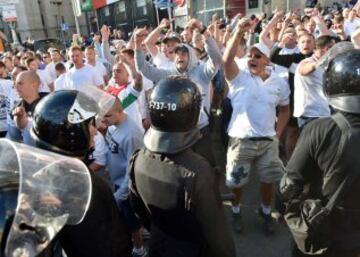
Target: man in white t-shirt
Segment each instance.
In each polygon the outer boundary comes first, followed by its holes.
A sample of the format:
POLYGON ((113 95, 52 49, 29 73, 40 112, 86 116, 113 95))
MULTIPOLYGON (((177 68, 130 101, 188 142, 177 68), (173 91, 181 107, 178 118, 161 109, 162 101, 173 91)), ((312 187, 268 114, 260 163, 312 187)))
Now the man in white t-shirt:
POLYGON ((90 46, 85 49, 85 51, 86 63, 92 66, 96 69, 98 74, 102 76, 105 84, 109 81, 109 76, 108 76, 106 68, 103 63, 97 60, 96 57, 96 52, 94 47, 92 46, 90 46))
POLYGON ((259 175, 261 184, 261 206, 258 213, 263 219, 263 229, 266 234, 273 234, 271 211, 271 204, 274 191, 274 183, 280 180, 284 169, 278 155, 278 140, 281 136, 290 116, 289 105, 289 99, 290 91, 287 82, 268 69, 270 50, 265 44, 256 44, 250 48, 248 55, 248 69, 240 70, 234 59, 245 33, 250 29, 250 19, 244 19, 239 21, 237 29, 228 43, 224 56, 224 72, 229 85, 229 91, 228 96, 231 101, 233 111, 228 130, 230 139, 227 153, 226 182, 227 186, 232 189, 235 197, 232 203, 233 221, 234 230, 241 232, 243 228, 240 207, 243 186, 248 182, 250 170, 256 169, 259 175), (278 108, 278 116, 275 115, 278 108))
POLYGON ((295 72, 294 87, 295 88, 294 95, 294 111, 293 115, 298 119, 298 124, 300 129, 313 120, 322 117, 330 116, 330 110, 329 103, 324 93, 322 85, 323 85, 323 70, 318 65, 319 60, 335 43, 333 37, 329 36, 320 36, 316 41, 316 47, 312 56, 300 62, 295 72))
POLYGON ((39 77, 41 81, 41 83, 39 89, 39 93, 48 93, 54 91, 54 86, 53 82, 50 77, 50 76, 46 70, 42 70, 38 69, 38 65, 35 59, 33 58, 28 58, 26 61, 27 68, 31 71, 32 71, 36 72, 39 77))
POLYGON ((2 138, 6 136, 7 130, 7 106, 6 89, 7 85, 6 84, 11 83, 11 80, 7 80, 3 79, 0 78, 0 138, 2 138), (3 81, 4 83, 5 85, 3 85, 3 81))
POLYGON ((65 65, 61 62, 60 62, 55 65, 55 70, 57 75, 57 79, 54 82, 54 91, 65 90, 70 89, 72 88, 67 87, 66 80, 67 72, 66 74, 66 69, 65 65))
POLYGON ((21 99, 17 92, 16 91, 14 85, 15 80, 16 82, 17 76, 22 72, 27 70, 24 66, 16 66, 12 71, 12 81, 10 80, 1 80, 0 83, 1 87, 5 90, 6 99, 7 115, 7 133, 6 137, 11 140, 14 141, 21 142, 22 140, 22 134, 20 129, 18 129, 12 115, 12 110, 20 103, 21 99))
POLYGON ((174 61, 175 55, 174 49, 176 48, 181 41, 176 35, 170 35, 166 37, 162 40, 160 49, 156 46, 156 42, 160 39, 161 31, 170 27, 170 21, 166 19, 163 19, 157 28, 154 29, 147 37, 144 42, 146 47, 153 58, 153 62, 158 68, 165 69, 174 69, 175 65, 174 61))
POLYGON ((356 17, 356 12, 354 9, 350 11, 348 17, 344 22, 344 26, 345 34, 349 37, 351 37, 353 33, 356 29, 356 28, 360 26, 360 19, 356 17))
POLYGON ((52 81, 53 83, 57 78, 57 74, 55 69, 55 65, 58 63, 62 62, 62 57, 59 50, 54 48, 53 48, 50 50, 49 51, 52 62, 46 65, 45 69, 48 73, 49 74, 52 81))
POLYGON ((67 88, 69 88, 82 91, 87 89, 85 87, 92 86, 96 86, 100 88, 104 88, 104 81, 102 77, 95 68, 88 64, 85 64, 83 60, 83 55, 82 51, 80 47, 75 46, 71 47, 69 52, 71 60, 74 65, 66 74, 66 81, 65 83, 67 88))

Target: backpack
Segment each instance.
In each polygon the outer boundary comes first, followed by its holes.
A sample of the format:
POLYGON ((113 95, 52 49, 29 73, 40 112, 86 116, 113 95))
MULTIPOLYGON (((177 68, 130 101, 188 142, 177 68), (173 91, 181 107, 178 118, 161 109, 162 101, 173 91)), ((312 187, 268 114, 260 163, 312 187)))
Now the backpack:
MULTIPOLYGON (((350 187, 350 183, 356 179, 357 173, 353 173, 349 174, 346 174, 340 185, 325 206, 323 199, 308 199, 304 200, 294 199, 288 205, 284 217, 296 243, 300 251, 306 254, 313 255, 319 255, 325 253, 331 245, 332 241, 332 226, 330 217, 333 209, 336 205, 338 201, 350 187)), ((342 133, 338 150, 337 157, 340 158, 343 152, 345 144, 350 132, 350 126, 343 115, 340 112, 332 116, 332 118, 341 130, 342 133)))

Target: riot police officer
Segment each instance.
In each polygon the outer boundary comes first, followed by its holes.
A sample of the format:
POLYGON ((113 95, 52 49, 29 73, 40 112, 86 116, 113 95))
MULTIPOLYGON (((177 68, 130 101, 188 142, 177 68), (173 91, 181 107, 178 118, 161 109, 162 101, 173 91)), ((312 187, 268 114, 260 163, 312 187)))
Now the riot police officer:
POLYGON ((220 257, 235 256, 235 250, 232 237, 225 219, 219 192, 219 186, 216 174, 206 160, 190 148, 196 142, 200 135, 197 124, 201 106, 201 95, 195 83, 188 79, 180 76, 173 76, 162 80, 154 87, 150 97, 149 103, 151 127, 145 135, 144 141, 145 147, 135 152, 130 163, 130 179, 131 197, 135 210, 141 218, 147 228, 151 229, 151 236, 149 248, 149 257, 181 257, 216 256, 220 257))
MULTIPOLYGON (((37 146, 52 154, 51 152, 80 159, 87 164, 87 157, 90 151, 90 143, 97 116, 106 113, 109 107, 114 103, 113 99, 100 90, 88 88, 88 94, 73 90, 59 91, 50 94, 41 100, 35 109, 33 117, 31 135, 37 146)), ((123 216, 117 206, 111 190, 107 183, 87 170, 89 174, 91 187, 88 193, 91 194, 87 211, 80 224, 65 225, 56 236, 57 230, 53 233, 59 241, 67 256, 72 257, 114 257, 131 256, 132 247, 130 233, 123 216)), ((44 226, 44 223, 38 224, 34 220, 30 225, 26 224, 21 228, 41 238, 38 226, 44 226)), ((66 185, 74 182, 70 180, 64 180, 60 183, 56 183, 56 188, 66 190, 66 185)), ((59 200, 51 194, 50 200, 60 205, 65 202, 59 200)), ((36 250, 44 244, 43 240, 39 240, 34 242, 36 250)), ((67 173, 76 173, 76 169, 69 169, 67 173)), ((76 202, 79 200, 75 197, 70 199, 76 202)), ((83 190, 80 184, 78 190, 83 190)), ((28 256, 37 256, 33 253, 28 256)), ((39 158, 40 162, 46 160, 39 158)))
MULTIPOLYGON (((359 171, 360 163, 358 156, 360 148, 360 50, 350 49, 339 53, 326 64, 324 76, 324 89, 329 99, 330 105, 338 112, 331 118, 324 118, 317 120, 305 127, 286 169, 286 173, 281 181, 280 192, 287 205, 291 204, 293 200, 310 199, 319 199, 325 204, 336 195, 337 189, 341 188, 338 194, 339 199, 331 200, 335 206, 330 213, 332 231, 329 237, 330 247, 322 249, 323 253, 317 256, 333 257, 338 256, 355 257, 360 256, 360 203, 358 199, 360 192, 360 175, 359 171), (309 188, 304 190, 305 184, 309 184, 309 188), (352 179, 346 181, 351 175, 352 179)), ((309 256, 300 252, 295 250, 293 256, 309 256)))

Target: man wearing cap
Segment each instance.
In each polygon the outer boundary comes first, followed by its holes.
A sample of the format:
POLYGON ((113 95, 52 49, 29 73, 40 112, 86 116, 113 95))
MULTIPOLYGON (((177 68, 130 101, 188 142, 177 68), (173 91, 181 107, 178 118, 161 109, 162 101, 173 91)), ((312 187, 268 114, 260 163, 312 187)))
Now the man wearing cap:
POLYGON ((174 32, 167 35, 162 39, 160 49, 156 45, 156 43, 159 39, 162 31, 170 28, 170 21, 166 19, 163 19, 157 28, 154 29, 147 37, 144 42, 146 47, 153 58, 153 62, 158 68, 167 69, 171 69, 175 68, 174 59, 175 55, 174 50, 181 41, 174 32))
POLYGON ((213 167, 215 165, 211 145, 208 114, 210 110, 210 93, 209 88, 211 79, 214 77, 222 63, 220 52, 214 39, 210 35, 205 26, 203 26, 197 19, 192 19, 187 26, 197 28, 205 36, 205 47, 209 56, 208 61, 199 63, 193 48, 185 44, 179 44, 175 51, 175 62, 176 68, 170 69, 165 69, 157 68, 153 66, 145 60, 145 56, 141 49, 142 39, 142 35, 146 32, 143 30, 139 30, 135 32, 135 61, 137 70, 152 81, 156 83, 162 79, 172 75, 181 75, 191 79, 196 83, 200 90, 203 98, 202 101, 202 106, 198 126, 203 137, 194 145, 193 150, 207 159, 213 167))
POLYGON ((274 74, 268 66, 270 50, 263 44, 255 44, 248 52, 248 69, 240 70, 233 57, 241 46, 242 39, 250 24, 248 19, 243 19, 239 23, 236 31, 230 40, 224 54, 224 66, 225 76, 229 85, 229 97, 232 103, 233 111, 228 130, 230 139, 227 156, 226 180, 227 186, 231 188, 236 198, 232 201, 233 222, 234 228, 238 233, 243 230, 241 217, 240 206, 242 191, 242 186, 248 182, 250 169, 256 169, 259 174, 261 185, 260 191, 262 203, 258 213, 263 219, 263 229, 266 234, 273 234, 271 214, 271 206, 273 191, 273 183, 279 181, 283 173, 283 166, 278 156, 278 139, 281 135, 289 117, 289 87, 285 80, 274 74), (275 116, 278 107, 278 117, 275 116), (275 131, 276 118, 277 122, 275 131))

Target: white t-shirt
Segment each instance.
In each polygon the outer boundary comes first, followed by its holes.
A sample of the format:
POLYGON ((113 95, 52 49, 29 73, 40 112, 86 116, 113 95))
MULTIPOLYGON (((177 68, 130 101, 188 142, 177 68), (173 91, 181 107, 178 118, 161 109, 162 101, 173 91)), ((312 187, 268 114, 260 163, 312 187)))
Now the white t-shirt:
POLYGON ((7 107, 6 103, 7 103, 6 95, 6 91, 2 85, 0 85, 0 132, 7 131, 7 107))
POLYGON ((351 36, 358 26, 360 26, 360 20, 359 18, 355 18, 353 21, 345 20, 344 25, 344 29, 345 33, 347 36, 351 36))
POLYGON ((41 82, 41 84, 39 88, 39 92, 50 92, 50 90, 49 85, 53 82, 49 74, 46 70, 42 70, 38 69, 36 72, 40 78, 41 82))
MULTIPOLYGON (((52 82, 54 82, 57 78, 57 74, 55 68, 55 67, 57 63, 54 63, 53 62, 49 63, 45 68, 45 71, 47 71, 50 77, 52 82)), ((64 62, 63 64, 65 65, 64 62)))
MULTIPOLYGON (((329 103, 326 97, 325 97, 322 84, 323 84, 323 70, 320 68, 305 76, 299 74, 299 65, 295 71, 294 86, 294 110, 293 117, 299 117, 303 116, 308 117, 325 117, 330 116, 330 112, 329 103)), ((302 61, 316 61, 315 57, 310 57, 302 61)))
POLYGON ((66 86, 69 86, 66 83, 66 78, 67 74, 65 73, 63 74, 61 74, 54 82, 54 91, 64 90, 68 90, 72 88, 66 86))
POLYGON ((253 137, 272 137, 276 135, 275 127, 276 115, 276 105, 284 106, 289 104, 289 100, 290 90, 287 82, 283 79, 271 72, 269 78, 264 81, 259 77, 253 75, 247 70, 241 70, 237 76, 229 83, 229 91, 228 96, 232 103, 233 111, 228 130, 229 136, 243 139, 253 137))
POLYGON ((15 89, 12 81, 10 80, 0 79, 0 86, 3 92, 4 92, 6 103, 6 120, 8 125, 12 126, 16 126, 14 121, 11 117, 11 115, 10 115, 13 109, 21 100, 15 89))
POLYGON ((158 68, 163 69, 172 70, 176 68, 175 65, 175 63, 166 57, 165 54, 159 51, 157 55, 153 58, 153 62, 158 68))
POLYGON ((145 93, 153 88, 154 84, 153 82, 148 79, 144 76, 142 76, 143 78, 143 89, 139 96, 138 101, 139 101, 140 111, 142 119, 148 118, 148 99, 146 99, 146 95, 145 93))
POLYGON ((98 163, 96 164, 104 166, 107 164, 107 160, 108 148, 105 141, 103 135, 99 132, 98 131, 94 138, 95 147, 94 148, 94 152, 92 153, 95 163, 98 163))
POLYGON ((106 76, 107 74, 107 72, 106 68, 102 62, 98 61, 96 61, 96 65, 94 66, 95 68, 102 77, 106 76))
POLYGON ((70 69, 66 74, 67 74, 66 79, 66 87, 69 88, 82 91, 83 90, 88 86, 99 86, 104 85, 104 81, 102 76, 99 74, 95 68, 87 64, 83 64, 85 65, 80 69, 76 69, 75 66, 70 69))

